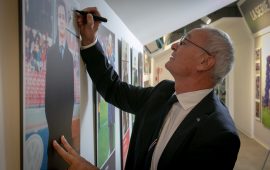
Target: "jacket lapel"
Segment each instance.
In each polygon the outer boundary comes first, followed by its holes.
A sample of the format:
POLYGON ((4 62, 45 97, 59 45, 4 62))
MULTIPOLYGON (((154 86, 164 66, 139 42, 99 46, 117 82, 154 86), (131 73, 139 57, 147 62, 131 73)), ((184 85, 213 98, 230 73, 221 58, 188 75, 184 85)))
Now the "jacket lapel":
POLYGON ((214 107, 211 101, 215 100, 214 99, 214 92, 212 91, 197 105, 193 108, 191 112, 189 113, 178 127, 169 141, 162 154, 159 161, 158 168, 165 167, 168 165, 174 156, 176 151, 178 152, 182 150, 186 145, 189 141, 190 138, 192 137, 196 130, 196 127, 208 117, 209 113, 211 113, 214 109, 214 107))
POLYGON ((148 155, 148 151, 151 144, 155 139, 156 138, 163 120, 166 115, 166 111, 167 109, 166 105, 168 100, 174 92, 174 83, 170 83, 172 84, 169 84, 164 92, 158 94, 158 96, 154 96, 152 101, 151 99, 151 106, 154 102, 154 108, 150 107, 146 110, 143 111, 149 116, 146 116, 141 124, 143 124, 142 128, 141 126, 141 132, 143 133, 138 134, 142 140, 137 140, 140 141, 137 146, 140 148, 140 152, 136 156, 135 163, 136 161, 140 162, 144 162, 146 164, 143 166, 148 168, 144 168, 149 170, 148 166, 151 162, 151 156, 148 155))

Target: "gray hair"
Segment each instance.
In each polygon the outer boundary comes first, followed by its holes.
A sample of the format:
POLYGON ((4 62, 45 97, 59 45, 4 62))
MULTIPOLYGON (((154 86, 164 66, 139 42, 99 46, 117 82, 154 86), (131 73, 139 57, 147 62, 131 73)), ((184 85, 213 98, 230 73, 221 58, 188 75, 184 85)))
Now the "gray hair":
POLYGON ((208 34, 208 39, 206 44, 207 44, 205 48, 211 53, 209 54, 213 54, 216 60, 216 63, 214 67, 214 82, 217 83, 221 82, 229 72, 231 69, 233 65, 234 59, 234 50, 232 45, 232 41, 228 34, 218 29, 206 27, 201 29, 205 30, 208 34))

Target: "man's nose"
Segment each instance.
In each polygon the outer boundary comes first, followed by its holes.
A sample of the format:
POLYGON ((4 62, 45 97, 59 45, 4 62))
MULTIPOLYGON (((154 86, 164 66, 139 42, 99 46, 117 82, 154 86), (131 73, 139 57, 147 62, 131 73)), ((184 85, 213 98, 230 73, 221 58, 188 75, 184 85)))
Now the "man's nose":
POLYGON ((175 44, 172 44, 171 48, 172 50, 176 50, 178 46, 178 43, 173 43, 175 44))

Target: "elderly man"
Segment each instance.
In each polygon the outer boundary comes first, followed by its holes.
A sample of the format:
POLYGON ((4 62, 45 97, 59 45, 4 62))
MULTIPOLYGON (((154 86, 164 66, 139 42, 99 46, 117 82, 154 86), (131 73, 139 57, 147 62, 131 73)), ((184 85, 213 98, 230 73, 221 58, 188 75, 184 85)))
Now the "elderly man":
MULTIPOLYGON (((223 79, 226 74, 230 71, 234 58, 232 44, 230 39, 227 34, 217 29, 203 28, 194 29, 184 36, 179 42, 172 45, 173 54, 165 66, 173 76, 175 81, 164 80, 154 87, 146 88, 136 87, 120 81, 120 79, 106 59, 100 45, 96 39, 96 34, 99 25, 99 21, 94 21, 92 15, 89 14, 85 25, 82 15, 77 17, 77 23, 79 27, 82 38, 82 47, 81 54, 92 80, 100 94, 109 102, 125 111, 135 115, 135 121, 127 158, 125 169, 130 170, 149 169, 153 170, 160 169, 179 169, 188 170, 192 169, 223 170, 228 170, 233 169, 236 160, 240 145, 240 141, 235 127, 228 110, 214 93, 213 89, 217 83, 223 79)), ((61 140, 66 151, 55 141, 53 145, 58 152, 70 165, 70 169, 97 169, 97 168, 75 153, 63 136, 61 140)), ((99 15, 100 15, 96 8, 88 8, 84 10, 99 15)))

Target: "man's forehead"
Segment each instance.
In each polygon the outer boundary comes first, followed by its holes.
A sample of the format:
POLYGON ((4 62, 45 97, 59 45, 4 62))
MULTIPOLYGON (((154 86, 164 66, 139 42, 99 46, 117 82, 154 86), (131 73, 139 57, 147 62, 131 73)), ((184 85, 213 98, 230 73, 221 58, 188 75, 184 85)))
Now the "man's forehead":
POLYGON ((207 38, 207 34, 206 31, 203 30, 203 29, 197 28, 199 29, 194 29, 189 32, 188 33, 186 36, 186 38, 190 39, 195 38, 203 39, 207 38))

